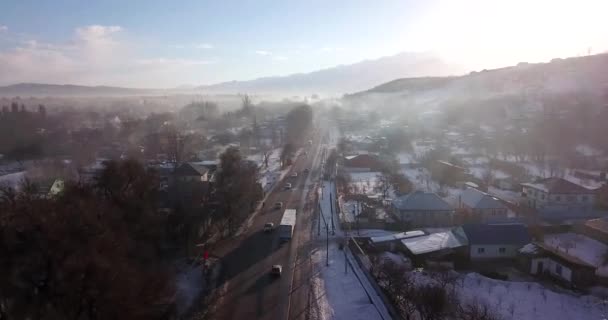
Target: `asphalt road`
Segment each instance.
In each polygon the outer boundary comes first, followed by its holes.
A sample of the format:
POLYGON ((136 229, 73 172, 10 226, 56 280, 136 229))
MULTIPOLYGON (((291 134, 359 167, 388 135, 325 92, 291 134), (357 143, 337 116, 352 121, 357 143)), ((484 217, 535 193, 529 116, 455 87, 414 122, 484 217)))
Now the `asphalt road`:
POLYGON ((308 155, 301 155, 296 159, 289 172, 267 196, 264 207, 252 218, 250 226, 239 236, 231 240, 225 241, 212 252, 223 261, 219 289, 220 298, 215 307, 213 319, 306 319, 308 303, 309 278, 311 274, 310 257, 310 236, 312 225, 312 211, 315 203, 312 191, 319 181, 322 153, 320 141, 321 135, 318 131, 312 145, 304 149, 308 155), (284 209, 297 209, 297 219, 293 238, 288 243, 280 243, 277 232, 265 233, 262 230, 265 223, 272 222, 277 226, 280 222, 284 209), (283 265, 283 273, 281 277, 270 276, 270 268, 276 264, 283 265), (275 202, 282 202, 284 207, 280 210, 272 209, 275 202), (285 183, 292 183, 293 190, 284 190, 285 183), (290 177, 293 172, 299 173, 297 178, 290 177), (310 169, 310 174, 303 174, 306 168, 310 169))

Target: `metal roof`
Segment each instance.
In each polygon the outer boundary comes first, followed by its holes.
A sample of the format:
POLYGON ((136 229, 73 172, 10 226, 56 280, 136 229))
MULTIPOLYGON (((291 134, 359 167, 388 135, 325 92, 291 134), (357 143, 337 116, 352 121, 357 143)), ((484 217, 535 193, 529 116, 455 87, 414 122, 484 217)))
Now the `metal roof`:
POLYGON ((414 231, 410 231, 398 233, 393 234, 385 236, 371 237, 370 239, 372 243, 379 243, 388 241, 399 240, 416 237, 423 236, 425 235, 425 231, 415 230, 414 231))
POLYGON ((415 255, 429 253, 445 249, 451 249, 461 247, 467 245, 467 241, 452 231, 447 232, 435 233, 430 235, 400 240, 414 256, 415 255))
POLYGON ((464 191, 460 195, 462 203, 469 207, 476 209, 506 209, 506 206, 497 198, 473 188, 469 188, 464 191))
POLYGON ((531 242, 531 238, 526 227, 522 224, 464 224, 462 228, 470 244, 475 245, 498 245, 502 244, 507 245, 520 245, 522 246, 531 242))
POLYGON ((417 191, 406 195, 393 200, 392 204, 396 208, 400 210, 413 211, 448 211, 453 209, 447 202, 440 198, 437 194, 433 193, 428 193, 417 191))

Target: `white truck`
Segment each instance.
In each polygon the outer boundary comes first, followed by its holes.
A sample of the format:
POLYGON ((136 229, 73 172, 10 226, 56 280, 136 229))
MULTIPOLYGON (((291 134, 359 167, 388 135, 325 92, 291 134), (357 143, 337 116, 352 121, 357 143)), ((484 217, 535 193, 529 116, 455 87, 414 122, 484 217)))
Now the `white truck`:
POLYGON ((296 222, 296 209, 286 209, 284 213, 279 226, 278 227, 279 238, 283 242, 289 241, 292 237, 294 230, 296 222))

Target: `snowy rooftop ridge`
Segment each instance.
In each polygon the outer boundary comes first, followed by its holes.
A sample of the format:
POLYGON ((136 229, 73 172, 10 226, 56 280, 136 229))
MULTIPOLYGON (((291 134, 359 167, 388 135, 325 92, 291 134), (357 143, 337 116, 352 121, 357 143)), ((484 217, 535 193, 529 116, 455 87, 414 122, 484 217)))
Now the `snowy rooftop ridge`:
POLYGON ((401 240, 402 243, 415 255, 427 253, 447 249, 455 248, 467 245, 466 241, 457 236, 452 230, 448 232, 435 233, 425 236, 417 237, 401 240))
POLYGON ((388 241, 399 240, 417 237, 424 236, 426 232, 419 230, 413 230, 415 231, 410 231, 392 234, 392 235, 373 237, 370 238, 371 242, 374 243, 379 243, 388 241))
POLYGON ((608 267, 604 258, 608 252, 608 246, 596 240, 580 234, 570 233, 562 233, 558 234, 553 234, 545 236, 542 244, 547 247, 560 253, 568 255, 580 260, 599 269, 595 272, 599 275, 608 276, 608 267))

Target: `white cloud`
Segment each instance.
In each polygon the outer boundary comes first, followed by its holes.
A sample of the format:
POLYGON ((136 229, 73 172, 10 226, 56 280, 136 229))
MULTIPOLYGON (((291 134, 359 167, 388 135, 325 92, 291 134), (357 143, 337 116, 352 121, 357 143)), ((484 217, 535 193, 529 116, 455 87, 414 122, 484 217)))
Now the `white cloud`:
POLYGON ((200 76, 201 72, 206 65, 215 64, 217 60, 201 59, 187 59, 165 58, 142 59, 137 53, 138 45, 136 41, 131 41, 120 26, 109 26, 94 25, 77 28, 69 41, 48 43, 34 39, 22 41, 14 47, 0 50, 0 65, 3 66, 0 75, 0 85, 22 82, 71 83, 90 85, 108 84, 112 85, 157 87, 174 85, 174 80, 188 74, 195 82, 200 76))
POLYGON ((279 55, 275 56, 272 58, 277 61, 287 61, 288 59, 288 57, 279 55))
POLYGON ((255 54, 263 56, 268 56, 272 55, 272 52, 263 50, 257 50, 256 49, 255 54))
POLYGON ((332 53, 342 51, 344 50, 344 48, 338 47, 323 47, 319 49, 319 52, 326 53, 332 53))
POLYGON ((155 58, 151 59, 139 59, 135 62, 140 65, 153 66, 175 67, 180 66, 190 66, 207 65, 216 63, 217 61, 213 60, 195 59, 184 59, 162 58, 155 58))
POLYGON ((208 43, 198 43, 196 44, 180 44, 170 45, 169 47, 176 49, 184 49, 188 48, 199 49, 212 49, 216 47, 212 44, 208 43))
POLYGON ((4 32, 8 31, 8 27, 4 25, 0 25, 0 32, 4 32))
POLYGON ((194 45, 195 48, 198 49, 212 49, 215 47, 211 44, 207 43, 202 43, 194 45))

